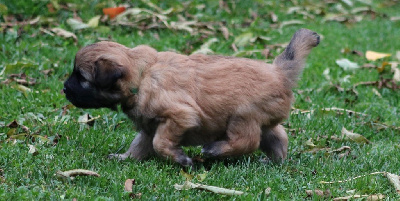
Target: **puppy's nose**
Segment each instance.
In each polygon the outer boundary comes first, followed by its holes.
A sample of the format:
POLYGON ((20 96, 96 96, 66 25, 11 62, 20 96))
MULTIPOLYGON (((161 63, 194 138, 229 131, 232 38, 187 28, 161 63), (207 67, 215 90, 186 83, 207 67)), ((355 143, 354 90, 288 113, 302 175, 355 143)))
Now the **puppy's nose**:
POLYGON ((61 90, 61 94, 63 94, 67 93, 67 88, 65 87, 61 90))

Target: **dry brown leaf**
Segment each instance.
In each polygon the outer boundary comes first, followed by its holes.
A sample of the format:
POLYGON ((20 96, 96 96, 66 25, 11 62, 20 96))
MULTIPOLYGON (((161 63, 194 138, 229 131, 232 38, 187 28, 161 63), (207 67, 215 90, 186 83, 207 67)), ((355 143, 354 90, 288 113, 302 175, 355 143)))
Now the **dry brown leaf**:
POLYGON ((99 177, 101 176, 97 173, 93 171, 82 169, 72 169, 74 170, 63 171, 65 172, 59 171, 56 172, 56 176, 61 177, 59 178, 69 179, 73 180, 76 176, 92 176, 99 177))
POLYGON ((265 196, 268 196, 271 192, 271 187, 267 187, 264 192, 265 196))
POLYGON ((305 142, 304 145, 310 148, 316 147, 317 146, 313 143, 313 139, 311 138, 305 142))
POLYGON ((72 38, 76 43, 78 40, 77 36, 73 33, 65 30, 61 28, 53 28, 50 30, 58 36, 68 39, 68 38, 72 38))
POLYGON ((349 139, 355 142, 361 143, 365 143, 368 144, 371 142, 363 136, 359 134, 348 131, 347 129, 343 127, 341 133, 343 138, 345 139, 349 139))
POLYGON ((394 74, 393 76, 393 80, 396 82, 400 82, 400 69, 398 67, 399 63, 395 62, 390 62, 391 66, 391 70, 394 74))
POLYGON ((29 149, 28 153, 33 155, 34 156, 38 155, 39 153, 35 146, 33 145, 28 144, 29 148, 29 149))
POLYGON ((245 192, 233 190, 219 187, 214 186, 210 186, 196 183, 193 183, 189 181, 187 181, 182 185, 175 184, 174 186, 176 190, 180 190, 197 189, 201 189, 210 191, 218 194, 229 195, 241 195, 245 192))
POLYGON ((133 188, 133 185, 135 185, 135 179, 127 179, 124 184, 124 191, 128 192, 132 192, 133 188))
POLYGON ((220 30, 222 33, 225 39, 228 40, 230 35, 229 29, 225 26, 221 25, 220 30))
POLYGON ((328 190, 330 189, 328 189, 324 191, 319 189, 314 189, 316 190, 306 190, 306 193, 308 197, 312 197, 314 194, 318 196, 325 197, 329 197, 331 196, 331 192, 328 190))
POLYGON ((94 125, 94 121, 100 118, 101 116, 99 115, 95 117, 92 117, 87 113, 83 115, 78 118, 78 123, 85 124, 89 124, 87 125, 92 126, 94 125))
POLYGON ((400 176, 387 172, 386 175, 386 176, 395 188, 397 193, 400 194, 400 176))
POLYGON ((382 98, 382 96, 376 88, 372 88, 372 92, 379 97, 382 98))
POLYGON ((323 184, 327 184, 342 183, 350 181, 361 178, 367 176, 371 175, 375 175, 382 174, 386 176, 390 182, 395 188, 397 193, 400 194, 400 176, 398 175, 387 172, 373 172, 373 173, 357 176, 356 177, 344 180, 334 181, 329 182, 321 181, 318 183, 323 184))
POLYGON ((5 126, 8 126, 6 127, 13 128, 17 128, 19 125, 17 121, 15 120, 14 120, 5 126))
POLYGON ((333 201, 344 201, 356 199, 361 198, 366 198, 366 200, 371 201, 383 200, 385 197, 385 196, 381 194, 377 194, 375 195, 353 195, 342 197, 334 198, 333 201))
POLYGON ((368 60, 373 61, 383 58, 391 56, 391 54, 385 53, 381 53, 373 51, 367 51, 365 55, 365 56, 367 59, 368 60))
POLYGON ((181 168, 180 173, 187 181, 188 181, 192 180, 194 177, 194 176, 186 172, 182 169, 181 168))

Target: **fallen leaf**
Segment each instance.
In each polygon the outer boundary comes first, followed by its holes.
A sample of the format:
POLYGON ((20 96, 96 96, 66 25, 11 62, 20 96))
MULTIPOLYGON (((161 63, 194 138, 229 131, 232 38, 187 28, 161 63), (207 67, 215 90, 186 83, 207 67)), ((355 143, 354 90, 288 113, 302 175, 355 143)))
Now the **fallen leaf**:
POLYGON ((94 122, 95 120, 100 118, 100 116, 99 114, 96 118, 95 116, 94 118, 87 113, 85 113, 85 114, 78 117, 78 123, 82 124, 86 124, 90 126, 93 126, 94 124, 94 122))
POLYGON ((234 44, 238 46, 243 46, 248 45, 253 37, 253 33, 251 32, 246 32, 239 35, 240 36, 235 37, 234 44))
POLYGON ((343 58, 344 59, 340 59, 336 60, 336 64, 343 68, 345 71, 358 69, 359 67, 358 63, 352 62, 350 60, 343 58))
POLYGON ((323 74, 326 80, 329 80, 327 81, 331 80, 331 78, 329 74, 330 74, 330 70, 331 69, 327 68, 323 71, 323 74))
POLYGON ((28 153, 33 155, 34 156, 38 155, 39 153, 35 146, 33 145, 28 144, 29 148, 29 149, 28 153))
POLYGON ((333 201, 343 201, 352 200, 360 198, 366 198, 366 200, 371 201, 383 200, 385 197, 385 196, 381 194, 376 194, 378 195, 353 195, 342 197, 334 198, 333 201))
POLYGON ((77 30, 89 28, 95 28, 97 27, 101 16, 95 16, 89 20, 87 24, 80 21, 76 19, 72 18, 67 19, 67 24, 69 24, 70 25, 72 29, 77 30))
POLYGON ((218 42, 219 40, 216 38, 212 38, 207 41, 207 42, 202 45, 201 46, 198 50, 195 51, 191 54, 199 54, 197 53, 204 54, 212 54, 213 52, 210 48, 210 46, 214 43, 218 42))
POLYGON ((13 128, 17 128, 19 125, 17 121, 15 120, 14 120, 5 126, 8 126, 6 127, 13 128))
POLYGON ((400 82, 400 69, 398 67, 399 63, 395 62, 390 62, 391 66, 391 70, 394 74, 393 75, 393 80, 396 82, 400 82))
POLYGON ((38 138, 39 139, 43 142, 48 143, 46 142, 50 142, 50 141, 46 136, 42 136, 37 134, 35 134, 30 136, 34 139, 38 138))
POLYGON ((230 35, 229 30, 226 26, 221 25, 220 30, 222 33, 225 39, 228 40, 230 35))
POLYGON ((269 187, 265 189, 264 193, 267 197, 271 192, 271 187, 269 187))
POLYGON ((87 25, 92 28, 94 28, 98 27, 99 21, 101 17, 102 16, 96 16, 92 18, 88 21, 87 25))
POLYGON ((348 6, 351 7, 353 6, 353 2, 350 0, 340 0, 348 6))
POLYGON ((400 194, 400 176, 387 172, 386 175, 386 176, 389 180, 391 184, 395 187, 397 193, 400 194))
POLYGON ((60 178, 73 180, 76 176, 92 176, 99 177, 101 176, 97 173, 93 171, 82 169, 72 169, 74 170, 63 171, 65 172, 59 171, 56 172, 56 176, 60 177, 60 178))
POLYGON ((118 15, 126 10, 126 8, 124 7, 113 7, 111 8, 103 8, 103 10, 102 10, 104 15, 108 15, 110 18, 111 19, 115 18, 118 15))
POLYGON ((4 69, 3 69, 5 74, 16 73, 20 73, 24 71, 22 70, 28 69, 32 69, 38 66, 39 65, 30 61, 17 61, 15 62, 10 64, 6 64, 4 69))
POLYGON ((68 18, 66 22, 70 25, 72 29, 77 30, 88 28, 90 27, 90 26, 78 20, 72 18, 68 18))
POLYGON ((386 53, 382 53, 371 51, 367 51, 365 55, 365 56, 367 59, 368 60, 373 61, 383 58, 391 56, 391 54, 386 53))
POLYGON ((135 179, 127 179, 124 184, 124 191, 128 192, 132 192, 133 188, 133 185, 135 185, 135 179))
POLYGON ((321 197, 330 197, 331 195, 331 193, 329 189, 328 189, 324 191, 319 189, 314 189, 316 190, 306 190, 306 193, 308 197, 310 197, 314 196, 314 194, 321 197))
POLYGON ((182 185, 175 184, 174 186, 176 190, 180 190, 197 189, 201 189, 210 191, 218 194, 229 195, 241 195, 245 192, 233 190, 219 187, 214 186, 210 186, 196 183, 193 183, 189 181, 187 181, 182 185))
POLYGON ((192 180, 194 177, 194 176, 188 173, 187 173, 182 169, 181 168, 180 172, 183 177, 188 181, 192 180))
POLYGON ((278 16, 273 12, 271 12, 270 15, 271 21, 274 23, 278 22, 278 16))
POLYGON ((284 21, 280 24, 279 29, 280 33, 282 31, 283 27, 294 25, 299 25, 304 24, 304 21, 298 20, 291 20, 287 21, 284 21))
POLYGON ((372 88, 372 92, 379 97, 382 98, 382 96, 376 88, 372 88))
POLYGON ((73 33, 65 30, 61 28, 52 28, 51 31, 53 32, 57 35, 67 39, 70 38, 74 39, 75 43, 76 42, 78 41, 77 36, 73 33))
POLYGON ((206 173, 198 174, 196 175, 196 179, 200 182, 204 181, 206 178, 208 174, 208 172, 204 172, 206 173))
POLYGON ((343 126, 341 133, 343 138, 347 139, 351 139, 350 140, 355 142, 362 143, 370 144, 370 141, 363 136, 359 134, 355 133, 353 133, 349 131, 345 128, 343 126))
POLYGON ((23 85, 19 84, 17 84, 16 86, 15 84, 15 88, 19 91, 23 93, 25 94, 23 95, 27 95, 27 93, 33 92, 31 91, 33 90, 23 85))
POLYGON ((316 147, 316 146, 313 142, 312 138, 311 138, 305 142, 304 145, 310 148, 316 147))

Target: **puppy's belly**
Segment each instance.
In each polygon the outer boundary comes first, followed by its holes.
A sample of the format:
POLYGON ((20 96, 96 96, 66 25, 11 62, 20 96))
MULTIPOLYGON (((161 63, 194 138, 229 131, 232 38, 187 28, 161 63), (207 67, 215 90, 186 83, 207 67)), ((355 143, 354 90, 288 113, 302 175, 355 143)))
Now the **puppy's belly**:
POLYGON ((213 142, 219 140, 223 139, 226 134, 226 132, 224 131, 212 132, 204 130, 193 130, 191 131, 187 131, 183 136, 181 143, 182 146, 193 146, 202 145, 213 142))

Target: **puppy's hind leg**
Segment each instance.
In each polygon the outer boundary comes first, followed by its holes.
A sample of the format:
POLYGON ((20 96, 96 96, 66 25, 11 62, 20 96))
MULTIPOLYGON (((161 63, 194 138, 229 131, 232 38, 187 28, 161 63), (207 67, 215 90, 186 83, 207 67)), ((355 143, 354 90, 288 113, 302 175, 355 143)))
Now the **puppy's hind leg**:
POLYGON ((286 133, 282 125, 277 125, 276 127, 270 128, 263 127, 262 130, 261 140, 259 148, 272 160, 276 162, 280 162, 284 160, 287 156, 288 142, 288 138, 286 133))
POLYGON ((137 134, 137 135, 131 143, 129 148, 128 151, 122 154, 110 154, 109 156, 110 160, 112 158, 116 158, 122 160, 124 160, 128 158, 132 158, 138 160, 144 159, 145 158, 151 155, 155 154, 152 143, 153 139, 153 137, 148 135, 142 131, 137 134))
POLYGON ((227 131, 227 139, 210 143, 203 146, 202 153, 208 156, 214 157, 233 156, 237 156, 253 152, 258 149, 260 141, 260 137, 261 133, 260 125, 254 120, 237 117, 232 119, 229 123, 227 131))
POLYGON ((182 136, 186 129, 180 126, 171 119, 168 119, 164 122, 159 124, 155 135, 153 141, 153 146, 156 153, 168 159, 171 159, 176 162, 184 166, 193 166, 192 159, 187 156, 184 152, 180 146, 182 136))

